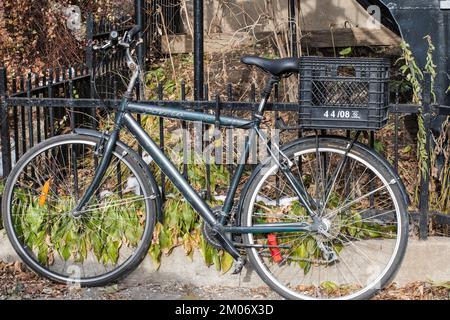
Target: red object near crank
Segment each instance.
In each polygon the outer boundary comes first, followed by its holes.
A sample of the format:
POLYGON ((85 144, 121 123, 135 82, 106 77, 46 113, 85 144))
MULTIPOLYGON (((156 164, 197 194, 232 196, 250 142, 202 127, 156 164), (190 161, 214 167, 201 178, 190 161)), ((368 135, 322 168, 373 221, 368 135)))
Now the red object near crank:
POLYGON ((269 234, 268 237, 268 243, 271 255, 274 261, 274 262, 279 263, 283 260, 280 250, 278 247, 277 238, 275 234, 269 234))

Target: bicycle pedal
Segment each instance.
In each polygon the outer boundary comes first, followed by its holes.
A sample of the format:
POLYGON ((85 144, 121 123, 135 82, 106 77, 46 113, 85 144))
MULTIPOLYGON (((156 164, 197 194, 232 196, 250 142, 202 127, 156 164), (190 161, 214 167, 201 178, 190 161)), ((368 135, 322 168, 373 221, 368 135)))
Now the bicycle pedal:
POLYGON ((232 273, 233 275, 240 274, 242 270, 246 263, 246 259, 242 258, 239 258, 236 262, 235 260, 234 269, 232 273))

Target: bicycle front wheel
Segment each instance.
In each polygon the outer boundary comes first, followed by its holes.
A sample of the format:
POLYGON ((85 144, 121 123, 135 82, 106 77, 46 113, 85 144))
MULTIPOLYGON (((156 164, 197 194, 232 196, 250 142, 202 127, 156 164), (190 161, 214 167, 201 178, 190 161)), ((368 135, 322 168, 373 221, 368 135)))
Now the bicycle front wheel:
POLYGON ((55 281, 86 286, 100 286, 123 277, 137 267, 148 251, 151 242, 156 213, 155 195, 148 183, 150 177, 140 165, 136 153, 123 150, 120 146, 115 147, 112 160, 99 187, 90 201, 83 209, 83 214, 77 218, 71 214, 77 203, 91 183, 99 160, 98 146, 100 142, 97 138, 71 134, 51 138, 30 149, 15 166, 6 183, 2 204, 3 221, 9 238, 13 246, 26 265, 39 274, 55 281))
MULTIPOLYGON (((276 292, 289 299, 367 299, 386 285, 398 269, 406 248, 408 233, 407 207, 399 183, 386 164, 361 144, 355 144, 345 158, 346 151, 349 144, 349 140, 327 137, 302 139, 285 148, 284 152, 292 164, 290 170, 310 196, 310 203, 322 223, 321 230, 314 232, 255 234, 246 234, 243 238, 245 244, 253 247, 248 249, 249 260, 262 279, 276 292)), ((242 209, 241 225, 248 226, 271 223, 284 223, 313 222, 306 209, 299 201, 292 186, 274 162, 267 162, 258 168, 249 184, 242 209)))

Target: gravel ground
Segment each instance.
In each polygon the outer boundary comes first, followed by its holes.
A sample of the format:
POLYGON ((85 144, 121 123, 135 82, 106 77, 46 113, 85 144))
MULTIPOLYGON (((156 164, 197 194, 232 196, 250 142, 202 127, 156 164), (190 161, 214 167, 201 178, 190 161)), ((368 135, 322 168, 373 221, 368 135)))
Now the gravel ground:
MULTIPOLYGON (((0 262, 0 299, 51 299, 120 300, 134 299, 143 300, 206 300, 210 299, 219 300, 264 300, 281 299, 279 296, 266 287, 257 288, 213 287, 208 286, 198 287, 172 282, 167 282, 159 284, 151 283, 137 283, 131 284, 124 282, 107 287, 95 288, 78 288, 57 284, 41 278, 29 271, 19 262, 7 264, 0 262)), ((380 300, 450 300, 450 282, 438 285, 425 282, 416 282, 403 287, 397 287, 394 283, 373 299, 380 300)))

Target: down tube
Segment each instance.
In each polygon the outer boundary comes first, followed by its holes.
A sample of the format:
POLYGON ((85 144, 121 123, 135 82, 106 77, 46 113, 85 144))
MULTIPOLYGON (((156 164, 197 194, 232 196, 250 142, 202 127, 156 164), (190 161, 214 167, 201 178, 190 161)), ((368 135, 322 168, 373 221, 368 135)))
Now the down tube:
POLYGON ((183 177, 172 163, 142 128, 130 113, 125 113, 123 120, 128 129, 140 144, 150 155, 158 166, 177 188, 196 211, 211 225, 215 225, 217 222, 210 208, 203 200, 183 177))

